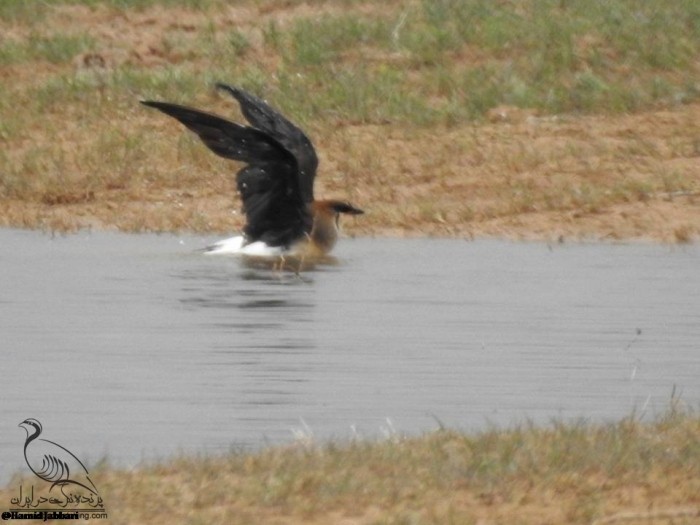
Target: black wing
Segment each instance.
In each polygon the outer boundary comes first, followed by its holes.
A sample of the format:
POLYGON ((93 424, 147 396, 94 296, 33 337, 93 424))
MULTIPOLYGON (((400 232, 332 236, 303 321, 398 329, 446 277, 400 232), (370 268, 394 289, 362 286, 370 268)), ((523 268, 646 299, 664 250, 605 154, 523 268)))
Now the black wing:
POLYGON ((265 132, 231 122, 215 115, 179 105, 164 102, 142 101, 144 105, 155 108, 176 119, 198 135, 205 144, 217 154, 223 157, 248 163, 254 163, 259 161, 276 162, 291 164, 296 163, 295 159, 285 147, 265 132))
POLYGON ((312 230, 313 220, 307 205, 298 192, 290 192, 286 182, 291 178, 296 178, 296 170, 289 172, 287 166, 277 164, 257 163, 245 167, 237 173, 237 187, 243 201, 247 222, 244 231, 246 238, 250 242, 260 240, 271 246, 289 246, 312 230))
POLYGON ((263 130, 237 124, 212 114, 171 103, 148 101, 141 101, 144 105, 155 108, 176 119, 198 135, 209 148, 220 156, 250 164, 237 173, 237 186, 242 198, 247 221, 244 231, 247 242, 262 241, 271 246, 288 246, 311 230, 312 218, 299 188, 298 165, 295 156, 273 136, 263 130))
POLYGON ((238 88, 221 83, 217 83, 216 87, 228 92, 239 102, 243 115, 254 127, 267 133, 275 139, 294 155, 299 167, 299 185, 304 202, 313 202, 313 186, 318 164, 318 159, 312 143, 303 131, 259 98, 238 88))

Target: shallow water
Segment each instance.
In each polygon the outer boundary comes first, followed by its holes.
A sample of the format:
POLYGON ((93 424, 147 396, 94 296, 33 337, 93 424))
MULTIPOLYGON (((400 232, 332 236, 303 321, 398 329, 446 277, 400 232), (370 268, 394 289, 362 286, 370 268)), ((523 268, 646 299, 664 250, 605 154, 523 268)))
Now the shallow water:
POLYGON ((236 258, 204 256, 194 251, 213 238, 92 233, 55 237, 31 231, 0 230, 0 344, 3 352, 0 430, 0 481, 26 469, 21 451, 26 434, 16 425, 31 416, 43 422, 44 437, 61 443, 90 464, 105 456, 114 464, 128 465, 181 452, 214 452, 288 442, 301 436, 345 439, 427 431, 441 424, 460 429, 482 429, 491 424, 510 425, 529 419, 538 422, 583 417, 598 421, 624 417, 634 410, 647 415, 668 408, 672 393, 696 408, 700 401, 700 247, 684 246, 511 243, 498 241, 343 239, 335 252, 339 262, 296 275, 246 267, 236 258))

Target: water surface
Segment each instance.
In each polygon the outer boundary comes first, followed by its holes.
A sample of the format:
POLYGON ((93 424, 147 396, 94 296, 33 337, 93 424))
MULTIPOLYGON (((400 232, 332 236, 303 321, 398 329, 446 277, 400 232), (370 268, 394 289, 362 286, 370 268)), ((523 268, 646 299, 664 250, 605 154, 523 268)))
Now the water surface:
POLYGON ((688 246, 511 243, 498 241, 343 239, 335 252, 339 262, 296 276, 247 267, 233 257, 207 257, 194 251, 214 239, 188 236, 87 233, 55 237, 32 231, 0 230, 0 343, 2 350, 0 441, 0 481, 25 468, 22 451, 25 434, 16 424, 31 416, 43 422, 45 438, 57 441, 91 464, 104 456, 119 466, 165 457, 177 452, 214 452, 289 442, 300 436, 345 439, 427 431, 442 425, 474 431, 492 424, 511 425, 531 418, 537 422, 582 417, 597 421, 621 418, 635 409, 648 415, 666 409, 674 389, 684 402, 697 407, 700 400, 700 248, 688 246))

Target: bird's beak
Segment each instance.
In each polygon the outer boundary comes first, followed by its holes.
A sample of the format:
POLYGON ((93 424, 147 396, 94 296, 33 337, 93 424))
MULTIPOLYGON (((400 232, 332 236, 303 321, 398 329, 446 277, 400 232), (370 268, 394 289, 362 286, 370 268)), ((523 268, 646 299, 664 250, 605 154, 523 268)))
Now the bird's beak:
POLYGON ((364 214, 364 211, 348 203, 343 202, 335 206, 334 208, 336 212, 341 213, 352 215, 357 215, 364 214))
POLYGON ((339 228, 340 214, 342 213, 350 215, 357 215, 364 214, 364 211, 349 204, 344 204, 341 206, 336 208, 337 214, 336 212, 335 220, 336 228, 339 228))
POLYGON ((343 201, 320 201, 321 208, 339 214, 344 214, 357 215, 362 214, 365 212, 360 209, 355 207, 351 204, 347 202, 343 201))

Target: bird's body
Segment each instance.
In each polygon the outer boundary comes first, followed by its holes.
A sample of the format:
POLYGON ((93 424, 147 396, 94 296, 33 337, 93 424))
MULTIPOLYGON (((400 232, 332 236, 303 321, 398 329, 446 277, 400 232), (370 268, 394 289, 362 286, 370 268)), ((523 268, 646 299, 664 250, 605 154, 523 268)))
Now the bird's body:
POLYGON ((36 476, 47 482, 52 483, 51 488, 55 486, 72 486, 84 489, 96 495, 98 491, 89 477, 88 472, 84 465, 77 457, 64 447, 52 441, 38 438, 42 431, 42 424, 35 419, 29 418, 18 425, 26 430, 27 436, 24 447, 24 457, 28 466, 36 476))
POLYGON ((313 217, 312 227, 309 233, 295 242, 287 246, 283 245, 278 246, 270 245, 261 240, 251 242, 243 235, 239 235, 216 242, 205 249, 205 253, 214 255, 223 254, 240 254, 255 257, 274 257, 288 255, 295 255, 313 258, 325 255, 332 250, 337 240, 338 229, 336 219, 337 212, 327 205, 327 201, 315 201, 311 206, 311 213, 313 217))
POLYGON ((333 249, 338 233, 338 219, 340 214, 362 214, 361 210, 344 201, 332 200, 313 200, 313 185, 318 165, 318 160, 311 141, 301 130, 263 101, 240 89, 223 84, 217 84, 218 88, 229 92, 239 103, 243 114, 251 125, 247 126, 234 123, 215 115, 179 105, 164 102, 142 101, 143 104, 157 109, 176 119, 198 135, 207 147, 220 156, 246 163, 236 176, 237 189, 242 198, 246 221, 242 235, 219 241, 204 251, 210 254, 240 254, 261 257, 275 257, 287 254, 306 256, 323 255, 333 249))

